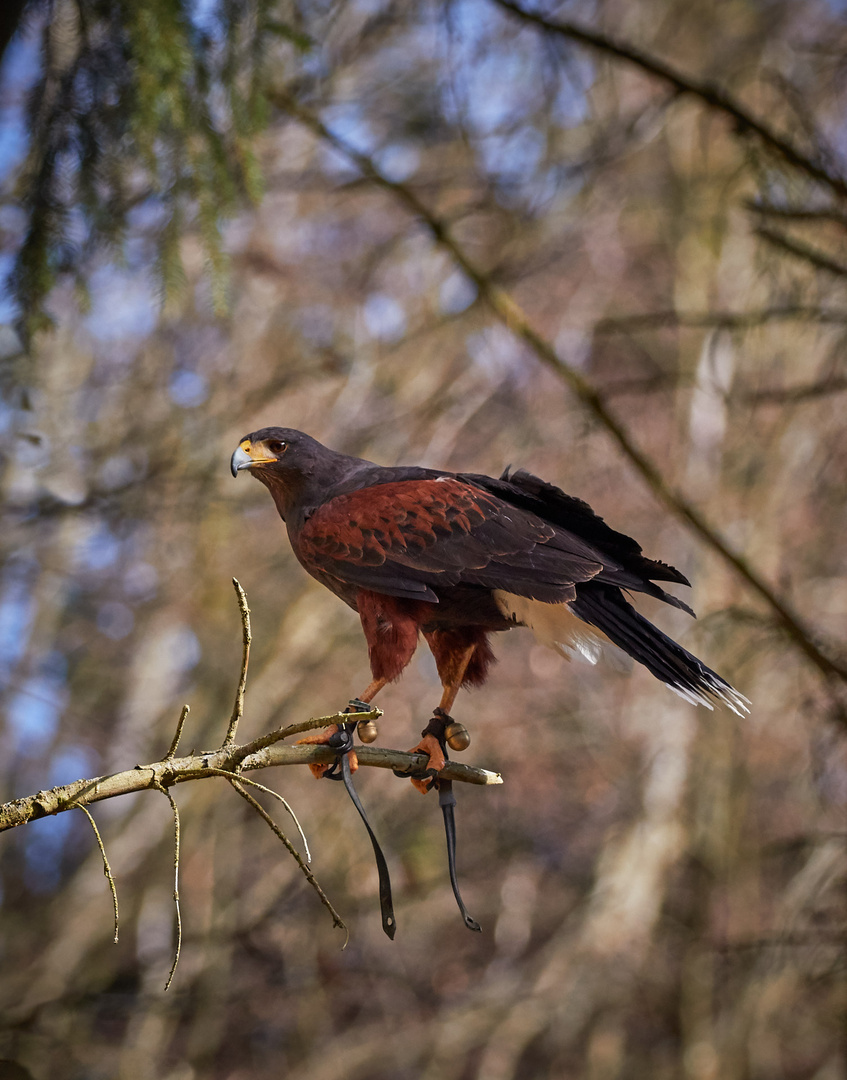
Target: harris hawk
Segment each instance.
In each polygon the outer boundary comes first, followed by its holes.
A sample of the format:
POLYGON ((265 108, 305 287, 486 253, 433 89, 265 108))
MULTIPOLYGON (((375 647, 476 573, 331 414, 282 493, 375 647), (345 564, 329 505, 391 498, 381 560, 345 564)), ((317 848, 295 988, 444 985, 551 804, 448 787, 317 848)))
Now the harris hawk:
MULTIPOLYGON (((432 651, 443 688, 435 719, 416 748, 429 754, 431 768, 413 783, 426 792, 444 764, 445 736, 453 749, 463 749, 464 729, 448 716, 461 686, 481 686, 494 659, 488 635, 517 626, 530 627, 538 641, 567 655, 576 651, 595 661, 603 644, 611 642, 689 702, 708 707, 720 702, 739 715, 747 712, 748 700, 726 681, 637 612, 624 593, 643 593, 694 615, 690 607, 656 583, 691 584, 675 567, 646 558, 636 540, 609 527, 585 502, 523 470, 506 470, 500 478, 417 467, 385 467, 329 449, 302 431, 272 426, 244 436, 231 458, 232 475, 247 469, 270 490, 295 554, 304 569, 359 613, 368 648, 372 680, 355 702, 366 707, 386 684, 398 678, 413 656, 421 633, 432 651)), ((329 742, 333 729, 305 741, 329 742)), ((311 766, 319 776, 328 766, 311 766)))

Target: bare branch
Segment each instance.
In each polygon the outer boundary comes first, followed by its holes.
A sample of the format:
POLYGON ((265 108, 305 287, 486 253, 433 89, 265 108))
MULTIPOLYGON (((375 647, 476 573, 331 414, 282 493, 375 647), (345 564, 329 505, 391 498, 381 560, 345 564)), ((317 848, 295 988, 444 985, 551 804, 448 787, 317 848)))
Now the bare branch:
POLYGON ((624 334, 636 331, 679 327, 683 328, 744 330, 753 328, 773 322, 790 321, 813 321, 820 324, 834 324, 839 325, 847 323, 847 310, 820 307, 813 305, 789 305, 747 312, 690 312, 667 310, 600 318, 591 330, 596 335, 624 334))
POLYGON ((840 277, 847 276, 847 266, 820 250, 768 227, 760 226, 755 231, 758 236, 767 241, 784 252, 807 262, 816 268, 840 277))
POLYGON ((252 639, 250 621, 250 613, 245 592, 237 579, 233 578, 232 582, 238 599, 238 604, 242 622, 243 650, 241 671, 232 713, 223 745, 228 746, 233 743, 243 711, 250 647, 252 639))
POLYGON ((171 760, 174 758, 183 730, 185 722, 190 711, 190 706, 186 703, 182 709, 172 743, 166 755, 164 760, 171 760))
POLYGON ((90 812, 83 806, 79 804, 78 808, 86 815, 93 829, 100 851, 103 862, 104 874, 109 883, 113 903, 114 917, 114 936, 113 940, 117 945, 119 938, 119 913, 116 886, 103 842, 96 823, 90 812))
POLYGON ((337 912, 309 867, 279 827, 256 799, 247 792, 240 782, 246 778, 238 777, 234 779, 230 775, 230 782, 233 787, 251 806, 267 824, 284 845, 295 860, 322 903, 331 914, 334 926, 343 929, 346 933, 349 941, 349 931, 346 925, 337 912))
POLYGON ((800 384, 794 386, 766 388, 742 391, 734 395, 740 400, 752 404, 796 404, 816 400, 847 391, 847 377, 831 376, 820 381, 800 384))
POLYGON ((239 773, 221 770, 210 770, 211 774, 224 777, 230 780, 235 780, 242 784, 246 784, 274 797, 282 804, 294 822, 302 841, 306 855, 306 862, 311 863, 311 855, 307 839, 298 818, 290 805, 282 795, 274 790, 239 773))
POLYGON ((153 785, 164 794, 171 806, 174 820, 174 884, 173 897, 175 905, 177 932, 177 939, 174 957, 164 989, 168 990, 172 982, 181 953, 182 933, 182 924, 179 897, 180 831, 180 821, 178 807, 173 797, 165 786, 157 781, 153 785))
MULTIPOLYGON (((248 771, 278 766, 318 764, 330 764, 336 759, 336 750, 325 745, 268 745, 266 736, 247 744, 220 748, 215 751, 161 761, 106 776, 80 780, 0 805, 0 832, 23 825, 30 821, 129 793, 207 778, 221 770, 236 772, 240 769, 248 771)), ((388 769, 408 775, 426 768, 428 761, 427 755, 359 745, 357 754, 360 766, 388 769)), ((503 782, 498 773, 451 761, 439 775, 446 779, 478 785, 497 785, 503 782)), ((325 726, 325 717, 309 724, 313 727, 325 726)))
MULTIPOLYGON (((336 713, 314 718, 294 724, 285 726, 260 737, 251 744, 259 749, 272 745, 293 735, 316 729, 349 722, 351 715, 343 710, 336 713)), ((381 709, 374 706, 367 712, 360 712, 356 714, 358 721, 378 720, 383 714, 381 709)))
POLYGON ((747 209, 762 216, 789 221, 809 223, 831 222, 839 225, 847 230, 847 214, 840 210, 828 207, 813 208, 764 203, 754 199, 748 199, 745 203, 747 209))
POLYGON ((628 62, 674 88, 678 93, 696 97, 708 106, 730 118, 740 134, 753 134, 766 147, 774 152, 786 162, 827 187, 841 198, 847 198, 847 179, 830 169, 820 157, 814 157, 800 149, 788 136, 777 131, 764 120, 749 111, 727 91, 711 82, 699 80, 652 55, 614 36, 571 21, 553 20, 539 13, 526 10, 507 0, 492 0, 503 10, 551 35, 559 36, 628 62))

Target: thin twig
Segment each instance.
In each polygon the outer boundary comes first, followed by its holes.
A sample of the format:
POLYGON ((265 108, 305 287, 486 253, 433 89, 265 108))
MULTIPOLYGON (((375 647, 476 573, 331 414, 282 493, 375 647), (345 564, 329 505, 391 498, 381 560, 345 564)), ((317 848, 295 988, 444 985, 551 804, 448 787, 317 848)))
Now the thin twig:
POLYGON ((806 223, 832 222, 847 229, 847 216, 839 209, 828 207, 811 208, 807 207, 782 206, 760 202, 754 199, 746 199, 745 208, 764 217, 806 223))
POLYGON ((592 335, 624 334, 644 330, 675 328, 744 330, 759 327, 771 322, 788 321, 813 321, 818 324, 832 324, 841 325, 847 322, 847 310, 821 307, 816 305, 786 305, 757 311, 739 312, 692 312, 669 310, 638 313, 600 318, 592 327, 592 335))
POLYGON ((245 778, 240 777, 236 779, 230 779, 231 785, 253 808, 271 829, 295 860, 322 903, 327 908, 333 919, 333 925, 344 930, 347 936, 344 947, 349 939, 349 930, 324 892, 312 871, 276 823, 258 801, 245 790, 240 781, 245 778))
POLYGON ((175 906, 177 930, 177 939, 174 957, 164 990, 168 990, 172 982, 181 953, 182 933, 182 924, 179 897, 180 828, 180 819, 177 805, 173 797, 165 786, 156 780, 153 785, 165 795, 171 805, 174 821, 174 888, 173 895, 175 906))
POLYGON ((75 807, 80 809, 87 817, 93 829, 100 851, 103 862, 104 874, 108 880, 113 902, 114 918, 114 943, 118 943, 119 937, 119 913, 116 886, 103 842, 98 827, 91 813, 82 804, 75 807))
POLYGON ((186 703, 182 709, 172 743, 169 750, 166 755, 164 760, 168 761, 173 759, 177 750, 183 730, 185 722, 190 711, 190 706, 186 703))
POLYGON ((243 649, 241 671, 232 713, 223 746, 230 746, 234 741, 238 726, 243 712, 250 647, 252 639, 250 621, 250 613, 245 592, 237 579, 233 577, 232 582, 237 595, 239 609, 241 616, 243 636, 243 649))
POLYGON ((282 795, 274 790, 239 773, 223 769, 209 769, 210 775, 220 776, 243 783, 269 794, 280 802, 293 820, 303 843, 307 862, 312 863, 311 854, 307 839, 298 818, 290 805, 282 795))
POLYGON ((559 36, 626 61, 673 87, 679 93, 694 96, 731 119, 739 133, 751 133, 789 164, 828 187, 841 198, 847 198, 847 179, 827 168, 820 157, 815 158, 801 150, 788 136, 778 132, 763 120, 749 111, 728 92, 711 82, 698 80, 653 55, 611 35, 571 21, 553 20, 537 12, 526 10, 507 0, 493 0, 505 11, 537 27, 549 35, 559 36))
POLYGON ((789 236, 782 232, 765 226, 760 226, 754 230, 757 235, 787 254, 807 262, 818 269, 839 277, 847 277, 847 265, 833 258, 826 253, 814 247, 789 236))
POLYGON ((754 390, 738 390, 733 396, 740 401, 753 404, 793 404, 817 400, 823 397, 828 397, 847 391, 847 377, 831 376, 820 381, 798 384, 793 386, 765 388, 754 390))
MULTIPOLYGON (((351 720, 351 714, 341 711, 336 713, 311 719, 276 729, 254 741, 257 750, 272 745, 293 735, 318 728, 327 727, 335 724, 346 723, 351 720)), ((373 707, 367 712, 356 712, 355 719, 359 722, 379 719, 384 713, 378 707, 373 707)))

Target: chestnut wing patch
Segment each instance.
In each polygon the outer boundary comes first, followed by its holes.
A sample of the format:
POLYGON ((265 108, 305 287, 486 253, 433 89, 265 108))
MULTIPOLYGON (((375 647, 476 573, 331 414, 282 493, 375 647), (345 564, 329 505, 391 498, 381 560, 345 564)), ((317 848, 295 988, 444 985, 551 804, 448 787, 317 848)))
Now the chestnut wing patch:
POLYGON ((603 569, 605 560, 585 541, 467 482, 451 477, 390 482, 340 495, 321 506, 309 517, 298 538, 298 553, 305 567, 360 587, 392 595, 437 602, 436 588, 467 584, 504 589, 522 596, 557 602, 575 597, 574 583, 591 579, 603 569))

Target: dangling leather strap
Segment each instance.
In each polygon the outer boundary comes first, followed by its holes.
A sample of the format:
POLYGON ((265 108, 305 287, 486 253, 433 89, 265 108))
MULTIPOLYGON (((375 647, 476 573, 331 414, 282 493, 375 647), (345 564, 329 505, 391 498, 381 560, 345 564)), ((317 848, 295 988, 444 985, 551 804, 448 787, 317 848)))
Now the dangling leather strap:
MULTIPOLYGON (((456 835, 454 809, 456 805, 456 799, 453 793, 451 781, 439 778, 431 769, 419 774, 421 779, 432 775, 432 786, 439 792, 439 802, 444 819, 447 847, 449 877, 454 895, 466 927, 474 932, 481 932, 481 926, 470 916, 465 907, 459 891, 455 859, 456 835)), ((434 714, 421 734, 434 736, 440 744, 445 760, 450 760, 445 738, 445 731, 452 719, 442 708, 435 708, 434 714)), ((399 776, 405 774, 395 773, 399 776)))
POLYGON ((386 860, 367 817, 366 813, 353 784, 348 755, 353 746, 353 735, 356 725, 355 721, 339 726, 338 731, 330 737, 329 744, 337 748, 339 752, 337 760, 324 775, 331 780, 343 780, 347 792, 365 826, 372 844, 378 872, 380 905, 383 930, 392 941, 396 932, 396 922, 393 906, 389 871, 386 860), (339 763, 341 775, 338 775, 339 763))
POLYGON ((452 788, 452 781, 440 779, 435 779, 435 785, 439 793, 439 804, 442 810, 445 827, 447 847, 449 876, 454 895, 466 927, 474 932, 481 932, 481 926, 467 911, 460 894, 457 877, 455 859, 456 834, 455 830, 454 809, 456 805, 456 800, 452 788))

